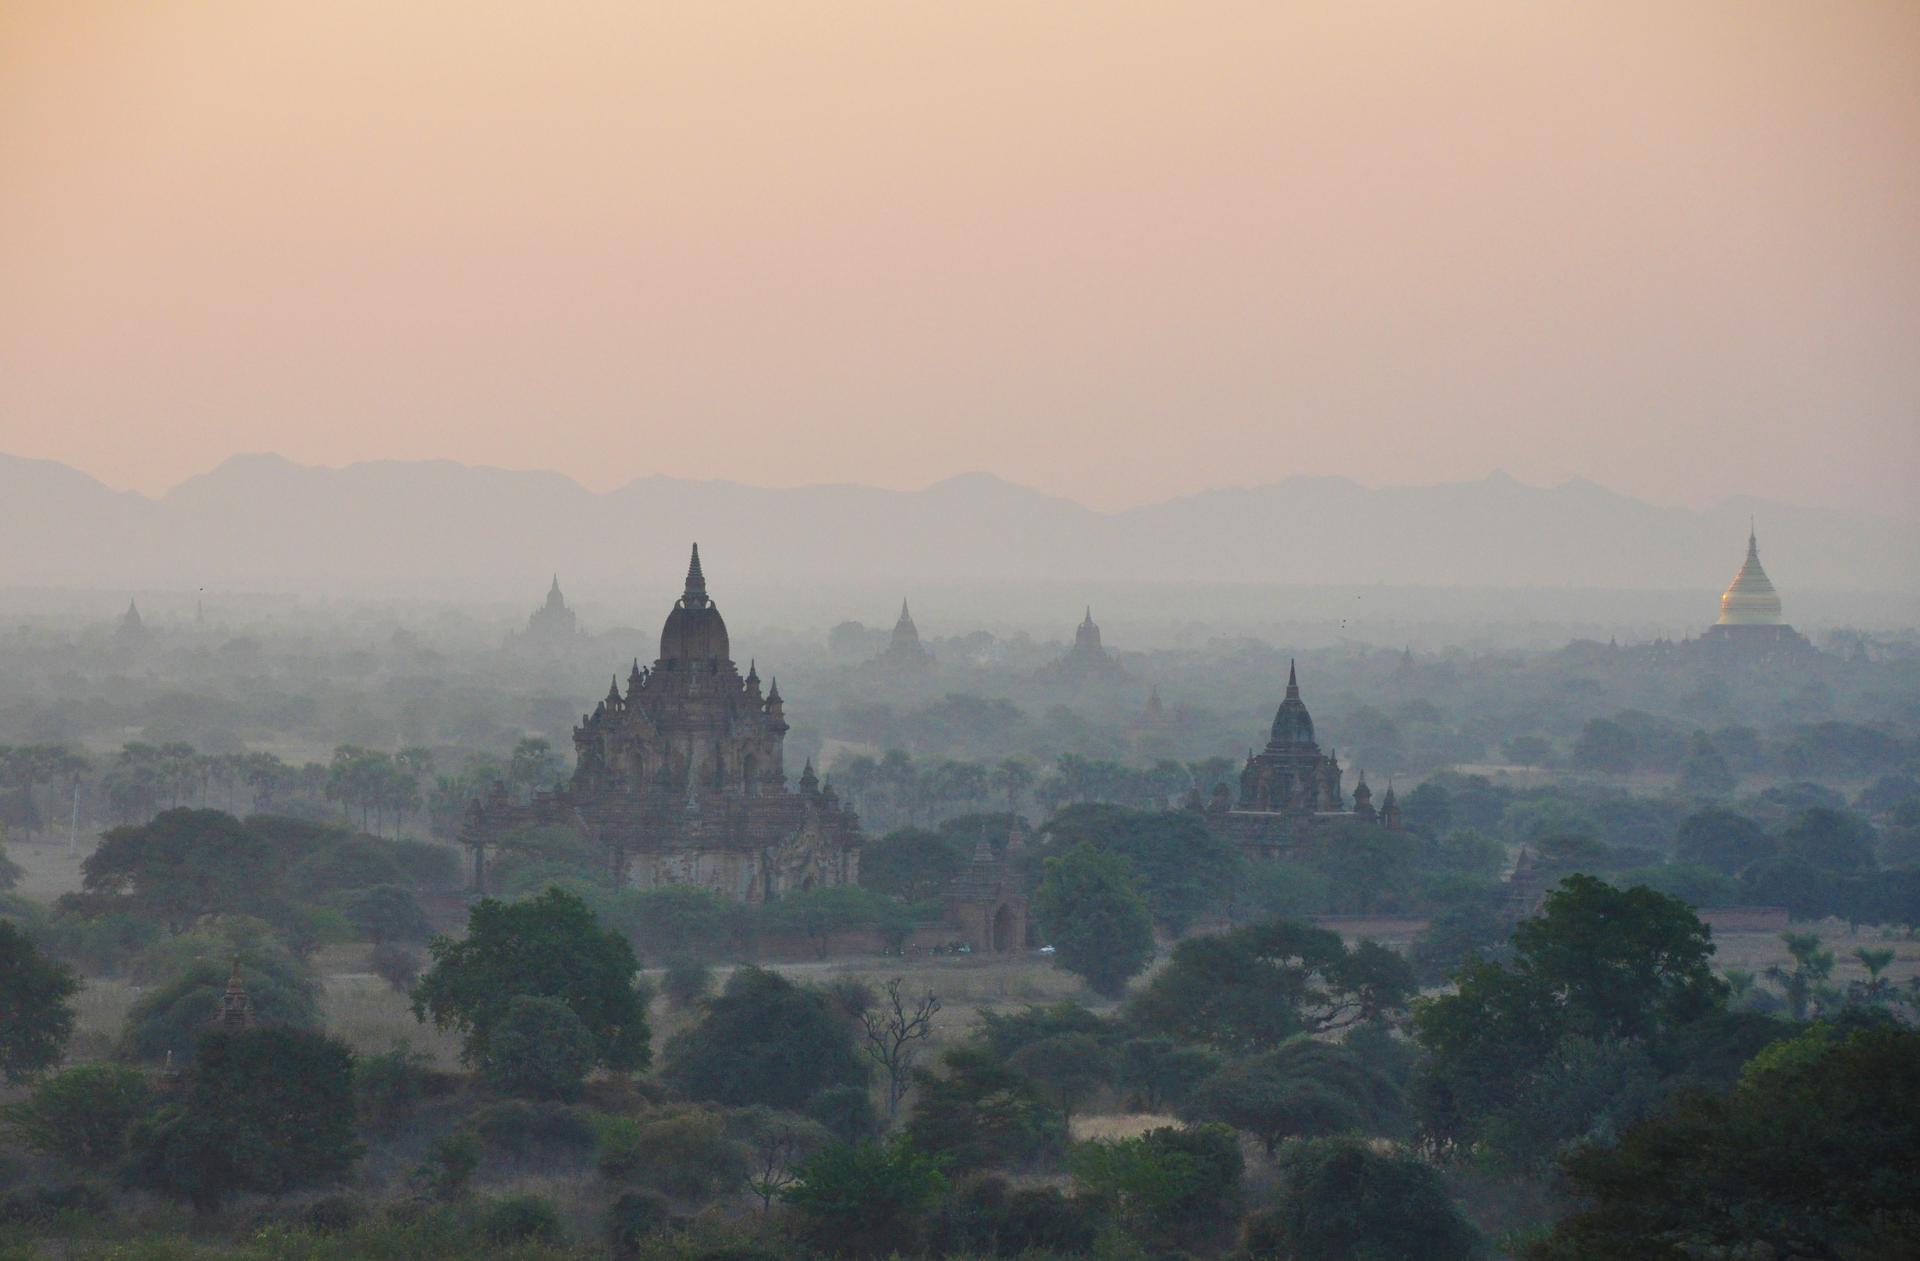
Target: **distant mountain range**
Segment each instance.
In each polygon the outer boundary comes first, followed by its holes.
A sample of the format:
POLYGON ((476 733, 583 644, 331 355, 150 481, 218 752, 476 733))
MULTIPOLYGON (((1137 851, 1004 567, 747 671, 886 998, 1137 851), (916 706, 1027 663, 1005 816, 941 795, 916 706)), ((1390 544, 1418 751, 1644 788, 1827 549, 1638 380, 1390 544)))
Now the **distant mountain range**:
POLYGON ((975 472, 908 493, 841 484, 778 489, 650 476, 601 495, 557 473, 506 471, 445 461, 359 463, 338 469, 302 466, 273 455, 239 455, 154 499, 115 490, 64 464, 0 455, 0 586, 342 592, 415 591, 537 598, 550 572, 601 590, 676 580, 692 539, 729 583, 778 582, 1182 581, 1364 585, 1719 590, 1741 562, 1750 515, 1758 521, 1764 563, 1783 591, 1920 592, 1920 524, 1736 498, 1703 512, 1658 506, 1579 480, 1543 489, 1498 473, 1470 482, 1370 490, 1340 477, 1297 477, 1262 486, 1216 489, 1110 514, 975 472))

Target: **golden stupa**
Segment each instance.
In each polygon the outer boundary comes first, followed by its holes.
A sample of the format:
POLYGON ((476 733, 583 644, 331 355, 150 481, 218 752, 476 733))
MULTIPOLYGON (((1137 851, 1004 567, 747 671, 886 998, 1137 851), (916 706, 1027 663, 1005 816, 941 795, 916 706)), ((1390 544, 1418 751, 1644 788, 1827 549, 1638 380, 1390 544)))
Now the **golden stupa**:
POLYGON ((1782 624, 1782 601, 1761 565, 1757 550, 1757 539, 1751 527, 1746 560, 1721 598, 1721 612, 1717 623, 1722 626, 1776 626, 1782 624))

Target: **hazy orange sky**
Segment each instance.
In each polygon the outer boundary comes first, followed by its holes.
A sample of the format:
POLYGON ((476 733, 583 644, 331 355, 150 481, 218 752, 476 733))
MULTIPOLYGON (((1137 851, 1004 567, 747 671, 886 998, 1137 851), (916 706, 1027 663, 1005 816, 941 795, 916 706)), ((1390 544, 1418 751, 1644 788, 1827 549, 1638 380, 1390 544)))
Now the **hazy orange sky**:
POLYGON ((906 488, 978 468, 1104 507, 1305 472, 1395 484, 1478 476, 1497 466, 1535 483, 1581 476, 1655 499, 1699 504, 1738 493, 1920 516, 1920 2, 1106 3, 102 3, 0 3, 0 452, 64 459, 118 486, 155 492, 238 451, 273 450, 307 463, 422 456, 564 471, 599 489, 654 472, 775 484, 843 480, 906 488))

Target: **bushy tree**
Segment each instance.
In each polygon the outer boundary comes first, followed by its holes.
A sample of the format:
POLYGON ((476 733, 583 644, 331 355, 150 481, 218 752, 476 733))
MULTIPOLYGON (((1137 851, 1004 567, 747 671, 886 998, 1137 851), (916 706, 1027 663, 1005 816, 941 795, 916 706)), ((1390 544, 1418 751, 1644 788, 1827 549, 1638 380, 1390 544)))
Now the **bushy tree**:
POLYGON ((1086 1142, 1075 1146, 1068 1162, 1076 1184, 1128 1227, 1131 1232, 1153 1246, 1191 1248, 1217 1237, 1238 1218, 1243 1161, 1235 1134, 1223 1125, 1206 1125, 1189 1128, 1160 1127, 1133 1138, 1086 1142))
POLYGON ((1874 867, 1872 828, 1856 815, 1840 810, 1817 807, 1800 812, 1780 833, 1780 847, 1784 857, 1824 871, 1851 873, 1871 871, 1874 867))
POLYGON ((1227 899, 1244 864, 1237 847, 1208 828, 1203 819, 1189 811, 1135 810, 1109 804, 1077 804, 1063 809, 1044 825, 1055 847, 1068 851, 1081 843, 1124 859, 1158 927, 1176 937, 1227 899))
POLYGON ((434 963, 413 992, 413 1011, 420 1020, 431 1018, 437 1027, 458 1029, 463 1036, 463 1057, 470 1063, 485 1063, 491 1038, 517 996, 548 997, 566 1003, 593 1040, 596 1062, 618 1072, 644 1068, 651 1062, 645 995, 634 983, 639 966, 624 936, 601 927, 580 897, 551 888, 539 896, 510 904, 485 898, 470 912, 467 937, 457 940, 439 936, 429 946, 434 963))
POLYGON ((1920 1033, 1884 1027, 1859 1031, 1842 1042, 1819 1030, 1754 1062, 1731 1093, 1684 1092, 1625 1133, 1617 1144, 1580 1147, 1566 1161, 1566 1175, 1587 1206, 1562 1220, 1530 1255, 1545 1261, 1669 1261, 1762 1248, 1774 1256, 1913 1256, 1920 1244, 1920 1169, 1913 1136, 1920 1131, 1920 1033))
POLYGON ((1283 1192, 1278 1205, 1250 1216, 1245 1229, 1245 1254, 1256 1261, 1379 1261, 1417 1257, 1425 1261, 1467 1261, 1478 1252, 1479 1236, 1453 1205, 1437 1172, 1411 1156, 1380 1153, 1351 1139, 1318 1139, 1290 1145, 1280 1158, 1283 1192))
POLYGON ((1112 1055, 1102 1041, 1086 1033, 1069 1033, 1046 1038, 1023 1047, 1007 1060, 1008 1066, 1036 1083, 1066 1121, 1110 1080, 1113 1072, 1112 1055))
POLYGON ((1237 1054, 1272 1048, 1298 1033, 1326 1031, 1402 1009, 1415 987, 1411 968, 1401 956, 1373 942, 1361 942, 1350 950, 1334 932, 1285 920, 1213 936, 1190 938, 1177 945, 1170 962, 1132 1002, 1129 1013, 1136 1024, 1153 1032, 1237 1054))
POLYGON ((255 914, 277 899, 277 878, 269 845, 225 811, 180 808, 164 811, 144 825, 111 829, 83 863, 83 888, 88 894, 126 899, 127 907, 165 922, 172 931, 182 931, 198 916, 238 910, 255 914))
POLYGON ((796 1214, 805 1237, 816 1246, 835 1255, 867 1257, 914 1252, 921 1217, 945 1192, 946 1184, 936 1161, 907 1143, 832 1144, 799 1165, 794 1183, 783 1189, 781 1198, 796 1214))
POLYGON ((535 1099, 570 1099, 576 1097, 598 1053, 592 1037, 571 1007, 561 1000, 528 995, 516 995, 490 1038, 481 1073, 490 1085, 504 1093, 535 1099))
POLYGON ((1698 797, 1722 797, 1734 791, 1736 779, 1726 759, 1705 731, 1694 731, 1679 769, 1675 786, 1683 794, 1698 797))
POLYGON ((1064 1117, 1032 1081, 983 1049, 964 1046, 949 1050, 942 1060, 943 1073, 917 1071, 918 1097, 904 1132, 917 1148, 939 1158, 947 1169, 966 1170, 1025 1163, 1060 1148, 1066 1133, 1064 1117))
POLYGON ((1365 1064, 1341 1046, 1300 1036, 1273 1050, 1230 1065, 1196 1087, 1181 1107, 1181 1115, 1188 1120, 1219 1122, 1255 1136, 1272 1156, 1283 1139, 1355 1132, 1373 1134, 1395 1132, 1401 1125, 1402 1101, 1398 1087, 1383 1074, 1365 1064))
POLYGON ((816 1093, 831 1086, 864 1084, 867 1071, 854 1045, 847 1021, 819 991, 799 986, 776 973, 755 967, 737 968, 720 994, 708 1001, 698 1023, 674 1037, 666 1046, 663 1080, 684 1095, 734 1106, 757 1104, 798 1111, 816 1093))
POLYGON ((748 1149, 729 1132, 728 1120, 714 1110, 680 1108, 648 1114, 602 1136, 601 1172, 611 1177, 638 1182, 682 1200, 705 1199, 736 1192, 746 1185, 751 1171, 748 1149))
POLYGON ((963 837, 945 832, 911 828, 894 831, 862 848, 860 864, 861 886, 912 904, 942 898, 950 882, 967 865, 972 848, 963 837))
POLYGON ((712 970, 704 962, 689 956, 678 956, 668 961, 662 976, 661 989, 669 1004, 676 1009, 684 1010, 696 1007, 710 995, 713 984, 712 970))
POLYGON ((1152 917, 1123 859, 1082 844, 1061 856, 1046 859, 1045 877, 1032 899, 1032 911, 1057 952, 1057 962, 1083 978, 1096 992, 1111 996, 1124 994, 1128 980, 1146 967, 1155 952, 1152 917))
POLYGON ((128 1011, 121 1044, 123 1053, 144 1061, 162 1061, 171 1053, 177 1063, 185 1063, 195 1055, 202 1036, 215 1022, 221 1011, 221 999, 237 959, 250 1000, 256 1025, 315 1030, 321 1026, 320 988, 310 971, 270 939, 256 939, 241 947, 232 958, 199 956, 170 980, 140 996, 128 1011))
POLYGON ((1713 949, 1708 930, 1684 903, 1644 888, 1619 890, 1591 876, 1575 875, 1548 895, 1542 915, 1522 922, 1513 933, 1514 957, 1510 963, 1471 962, 1456 975, 1457 993, 1420 1000, 1415 1007, 1415 1028, 1431 1057, 1424 1108, 1429 1136, 1442 1141, 1460 1138, 1482 1117, 1497 1112, 1517 1082, 1545 1062, 1564 1038, 1652 1039, 1720 1010, 1726 988, 1708 966, 1713 949))
POLYGON ((28 1098, 0 1109, 0 1121, 30 1148, 90 1171, 111 1168, 126 1154, 128 1134, 132 1126, 152 1108, 155 1097, 143 1073, 122 1065, 84 1065, 58 1072, 37 1083, 28 1098))
POLYGON ((1136 1106, 1148 1112, 1157 1112, 1179 1105, 1199 1084, 1221 1069, 1221 1058, 1205 1048, 1183 1044, 1170 1037, 1155 1035, 1130 1039, 1119 1047, 1117 1058, 1117 1080, 1136 1106))
POLYGON ((352 1056, 344 1045, 312 1031, 280 1027, 207 1034, 176 1098, 136 1125, 131 1137, 133 1177, 141 1186, 192 1203, 199 1211, 212 1212, 231 1194, 246 1190, 276 1195, 344 1172, 360 1153, 353 1139, 354 1110, 352 1056))
POLYGON ((358 890, 347 898, 345 907, 348 918, 367 940, 376 944, 427 941, 433 934, 432 925, 418 901, 408 889, 396 884, 381 884, 358 890))
POLYGON ((66 967, 45 956, 28 936, 13 924, 0 919, 0 1074, 9 1084, 21 1082, 58 1063, 72 1030, 74 1014, 68 1000, 80 989, 78 978, 66 967))
POLYGON ((478 1232, 488 1243, 499 1246, 535 1242, 552 1242, 560 1240, 565 1235, 558 1212, 550 1200, 534 1194, 515 1194, 498 1198, 481 1206, 476 1221, 478 1232))

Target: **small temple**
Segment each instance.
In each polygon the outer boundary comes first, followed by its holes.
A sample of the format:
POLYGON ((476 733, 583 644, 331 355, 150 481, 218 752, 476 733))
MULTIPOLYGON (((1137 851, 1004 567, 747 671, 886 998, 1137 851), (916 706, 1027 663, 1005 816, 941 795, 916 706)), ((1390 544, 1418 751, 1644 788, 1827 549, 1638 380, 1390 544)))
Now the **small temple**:
POLYGON ((521 638, 525 641, 542 644, 559 644, 578 638, 581 633, 575 612, 568 606, 562 593, 556 572, 544 602, 530 617, 521 638))
POLYGON ((932 654, 922 643, 908 607, 908 602, 903 598, 900 612, 892 631, 888 646, 872 663, 883 668, 902 670, 920 670, 934 663, 932 654))
POLYGON ((1274 716, 1266 746, 1257 753, 1250 751, 1240 776, 1237 800, 1231 798, 1226 783, 1216 784, 1211 799, 1202 804, 1195 792, 1188 807, 1202 809, 1212 830, 1237 843, 1250 858, 1271 858, 1309 838, 1315 830, 1342 823, 1401 830, 1399 806, 1391 785, 1377 810, 1362 774, 1356 785, 1350 807, 1343 793, 1343 774, 1335 750, 1322 751, 1317 741, 1313 720, 1302 698, 1295 664, 1290 662, 1285 694, 1274 716))
POLYGON ((235 955, 232 961, 230 975, 222 995, 218 1025, 224 1033, 240 1033, 252 1028, 254 1024, 253 1004, 242 979, 239 957, 235 955))
POLYGON ((970 861, 951 881, 943 901, 942 930, 973 953, 1005 953, 1025 950, 1028 934, 1029 903, 1014 863, 1026 843, 1024 833, 1017 820, 1011 827, 1003 852, 997 854, 983 830, 970 861))
POLYGON ((1091 616, 1091 607, 1087 606, 1082 622, 1077 626, 1073 647, 1060 658, 1041 668, 1041 676, 1076 682, 1097 679, 1109 679, 1125 671, 1103 646, 1100 628, 1091 616))

